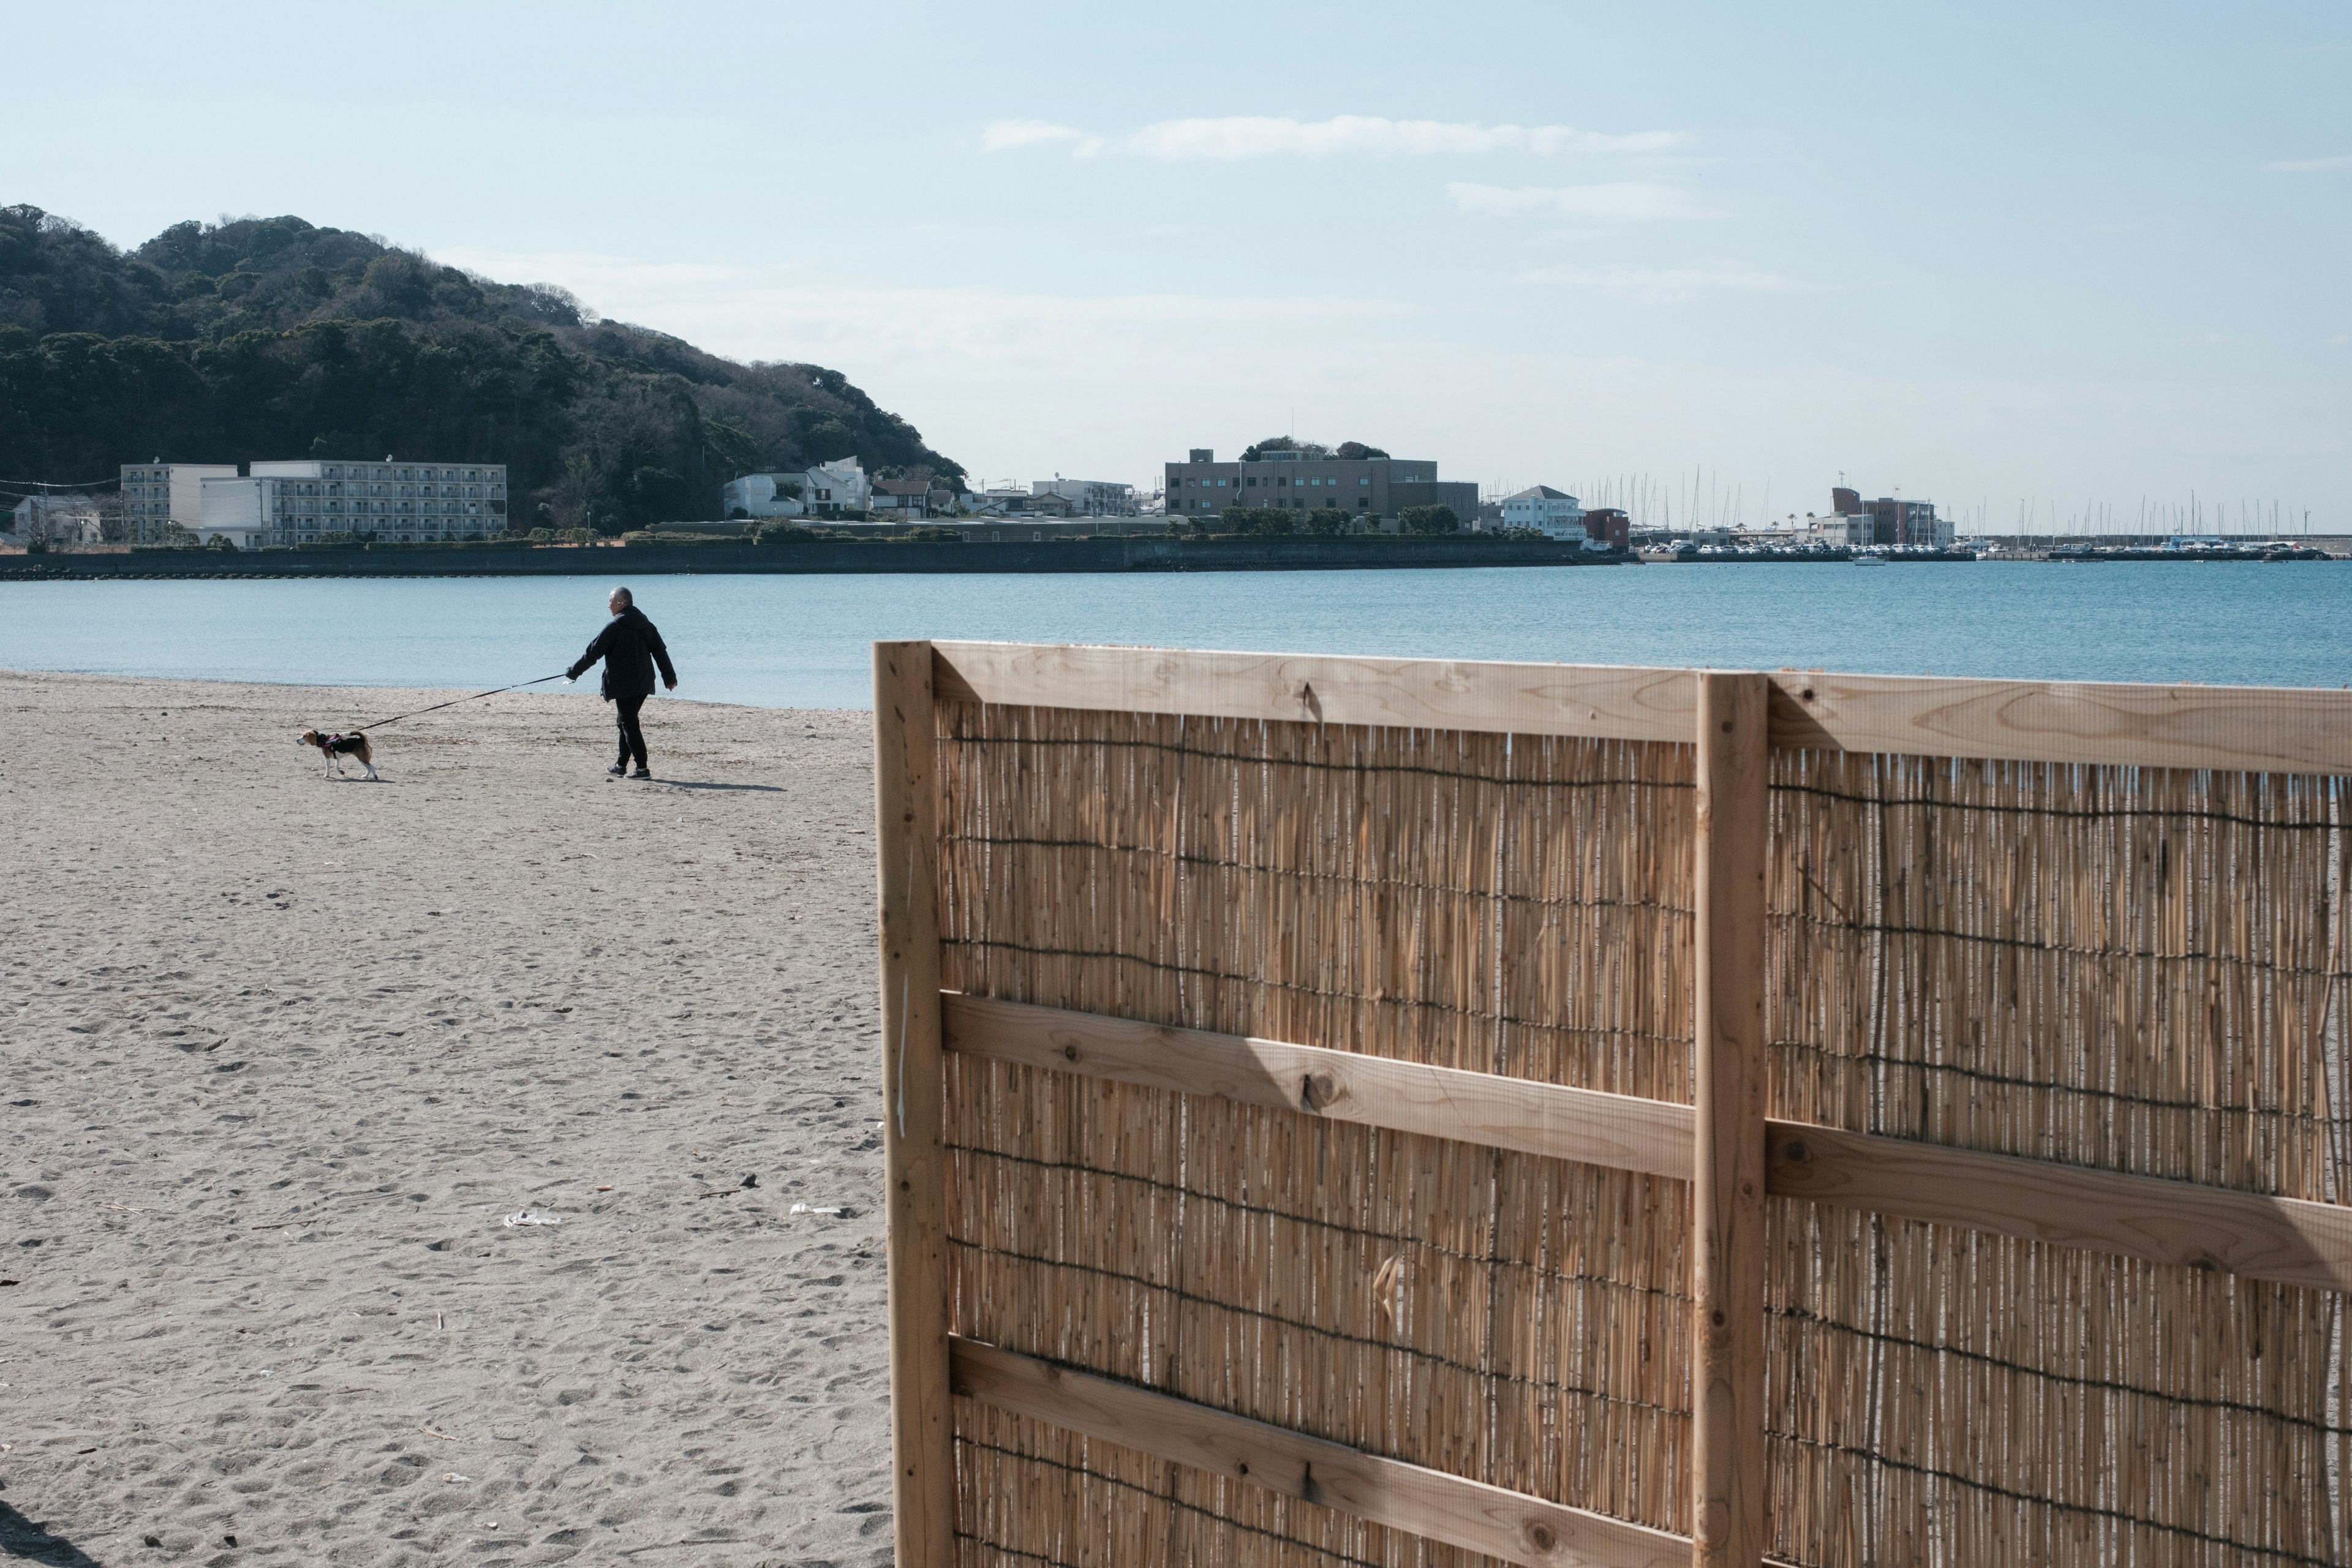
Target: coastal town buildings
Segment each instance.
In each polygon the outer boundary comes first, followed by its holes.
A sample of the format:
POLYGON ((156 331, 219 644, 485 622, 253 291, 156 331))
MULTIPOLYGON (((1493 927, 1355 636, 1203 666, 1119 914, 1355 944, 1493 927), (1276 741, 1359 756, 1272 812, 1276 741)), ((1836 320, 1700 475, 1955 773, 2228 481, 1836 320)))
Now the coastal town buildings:
POLYGON ((1632 521, 1628 511, 1614 507, 1587 510, 1581 521, 1586 538, 1598 547, 1622 551, 1631 549, 1632 521))
POLYGON ((874 489, 860 463, 855 457, 813 466, 804 470, 767 471, 740 476, 721 487, 722 514, 730 520, 830 516, 868 511, 874 507, 874 489))
POLYGON ((877 479, 872 482, 872 510, 877 517, 886 521, 918 521, 925 517, 930 509, 930 485, 928 479, 877 479))
POLYGON ((1166 506, 1171 518, 1205 519, 1231 507, 1339 508, 1350 513, 1368 528, 1394 529, 1400 513, 1408 507, 1445 504, 1465 521, 1475 517, 1479 504, 1475 483, 1439 481, 1434 461, 1374 458, 1339 458, 1316 450, 1263 452, 1255 460, 1218 462, 1212 448, 1192 448, 1186 461, 1165 464, 1166 506))
POLYGON ((124 464, 120 468, 120 488, 123 501, 124 531, 131 543, 154 543, 169 538, 176 527, 193 533, 201 528, 201 486, 205 479, 236 478, 239 469, 233 464, 164 463, 160 458, 146 464, 124 464))
POLYGON ((20 500, 9 514, 9 541, 19 547, 34 544, 95 544, 104 541, 103 511, 99 499, 83 493, 31 495, 20 500))
POLYGON ((1500 503, 1500 522, 1506 528, 1537 530, 1554 539, 1585 538, 1584 510, 1577 498, 1541 484, 1506 496, 1500 503))
POLYGON ((1884 497, 1867 501, 1853 488, 1839 486, 1832 488, 1832 514, 1814 521, 1814 530, 1827 542, 1854 548, 1893 547, 1946 549, 1954 545, 1955 532, 1953 521, 1937 517, 1933 502, 1884 497))
POLYGON ((507 528, 507 470, 504 464, 407 463, 388 458, 382 461, 302 459, 254 461, 241 479, 233 468, 200 479, 198 517, 192 528, 206 543, 221 538, 239 546, 317 544, 325 534, 365 534, 383 542, 435 542, 484 538, 507 528))
POLYGON ((1094 481, 1065 479, 1057 475, 1054 479, 1032 480, 1031 490, 1033 497, 1057 496, 1072 503, 1075 516, 1131 516, 1139 513, 1134 486, 1112 481, 1094 481))

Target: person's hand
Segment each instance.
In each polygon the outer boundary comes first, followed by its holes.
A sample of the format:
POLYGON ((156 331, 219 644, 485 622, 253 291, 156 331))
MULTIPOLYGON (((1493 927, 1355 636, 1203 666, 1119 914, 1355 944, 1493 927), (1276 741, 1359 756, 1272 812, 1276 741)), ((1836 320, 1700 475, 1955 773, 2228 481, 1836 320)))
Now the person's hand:
POLYGON ((674 691, 677 688, 677 682, 674 679, 670 679, 665 682, 667 689, 674 691))

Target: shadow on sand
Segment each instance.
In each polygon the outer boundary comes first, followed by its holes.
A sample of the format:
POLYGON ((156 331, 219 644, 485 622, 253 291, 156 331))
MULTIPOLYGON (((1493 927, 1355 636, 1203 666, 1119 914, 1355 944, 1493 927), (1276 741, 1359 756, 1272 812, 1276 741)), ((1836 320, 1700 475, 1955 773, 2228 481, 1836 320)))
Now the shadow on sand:
POLYGON ((0 1561, 15 1560, 56 1568, 100 1568, 100 1564, 71 1542, 50 1533, 45 1527, 36 1524, 5 1502, 0 1502, 0 1561))

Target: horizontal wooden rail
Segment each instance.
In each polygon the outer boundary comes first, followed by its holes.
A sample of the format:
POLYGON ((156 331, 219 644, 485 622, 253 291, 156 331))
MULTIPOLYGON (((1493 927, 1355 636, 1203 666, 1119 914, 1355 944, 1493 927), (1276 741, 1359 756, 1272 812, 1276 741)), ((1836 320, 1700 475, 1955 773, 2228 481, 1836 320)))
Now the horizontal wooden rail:
POLYGON ((942 1040, 948 1049, 1122 1082, 1685 1180, 1692 1170, 1692 1110, 1684 1105, 1385 1058, 1339 1050, 1161 1026, 949 993, 943 999, 942 1040))
POLYGON ((1339 658, 1288 654, 1178 651, 1139 647, 938 642, 937 689, 940 700, 1136 712, 1689 742, 1695 721, 1696 677, 1688 670, 1648 668, 1339 658))
POLYGON ((2143 1259, 2334 1291, 2352 1291, 2352 1206, 2271 1196, 2153 1177, 2100 1171, 1787 1121, 1768 1122, 1768 1192, 1782 1195, 2143 1259))
MULTIPOLYGON (((950 1050, 1116 1081, 1685 1180, 1691 1175, 1695 1115, 1684 1105, 1377 1058, 1330 1048, 1171 1027, 950 993, 942 997, 942 1044, 950 1050)), ((2219 1270, 2298 1286, 2352 1292, 2352 1207, 2072 1166, 1780 1120, 1768 1121, 1768 1193, 2179 1266, 2219 1270)))
MULTIPOLYGON (((1381 658, 1055 645, 942 642, 934 644, 939 700, 1101 710, 1691 742, 1696 721, 1696 669, 1381 658)), ((2311 689, 1966 679, 1776 671, 1769 736, 1773 747, 2248 772, 2352 774, 2352 692, 2311 689)))
POLYGON ((1690 1539, 1562 1505, 1406 1462, 1373 1456, 1346 1446, 958 1336, 951 1344, 950 1380, 954 1393, 1003 1410, 1466 1550, 1541 1568, 1685 1568, 1692 1562, 1690 1539))

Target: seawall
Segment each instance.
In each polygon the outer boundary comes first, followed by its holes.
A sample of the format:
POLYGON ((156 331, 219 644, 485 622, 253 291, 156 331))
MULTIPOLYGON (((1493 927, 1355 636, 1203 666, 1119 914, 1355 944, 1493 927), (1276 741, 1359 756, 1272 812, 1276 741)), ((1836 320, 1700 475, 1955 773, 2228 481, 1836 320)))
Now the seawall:
POLYGON ((201 549, 109 553, 64 552, 0 556, 0 581, 173 578, 448 577, 546 575, 990 574, 1346 570, 1567 566, 1617 563, 1571 546, 1549 542, 1457 538, 1369 537, 1186 540, 1115 537, 1000 543, 820 542, 772 545, 659 545, 628 548, 474 547, 229 552, 201 549))

